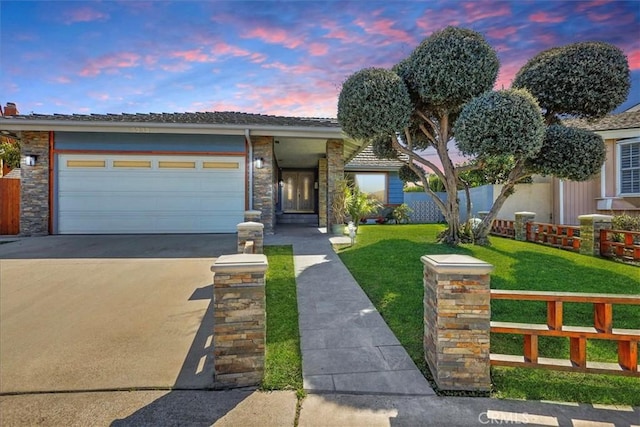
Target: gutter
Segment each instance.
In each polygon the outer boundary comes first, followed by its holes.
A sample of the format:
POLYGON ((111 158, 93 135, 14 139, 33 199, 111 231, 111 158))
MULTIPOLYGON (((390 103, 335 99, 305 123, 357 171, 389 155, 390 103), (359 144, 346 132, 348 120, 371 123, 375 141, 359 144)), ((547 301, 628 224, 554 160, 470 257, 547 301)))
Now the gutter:
POLYGON ((245 140, 248 145, 248 172, 248 190, 249 206, 249 210, 253 210, 253 143, 250 135, 250 131, 247 127, 244 131, 245 140))

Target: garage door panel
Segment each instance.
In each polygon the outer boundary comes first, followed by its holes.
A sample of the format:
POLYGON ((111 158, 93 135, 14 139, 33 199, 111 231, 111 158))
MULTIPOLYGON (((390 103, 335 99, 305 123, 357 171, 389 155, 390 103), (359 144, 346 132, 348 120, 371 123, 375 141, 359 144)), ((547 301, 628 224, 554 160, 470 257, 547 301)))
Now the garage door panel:
POLYGON ((165 233, 236 232, 236 224, 243 221, 245 204, 244 158, 219 156, 161 156, 75 155, 60 155, 58 163, 60 167, 57 174, 57 204, 58 232, 62 234, 165 233), (190 169, 179 169, 186 164, 190 169), (142 165, 146 167, 122 167, 142 165))

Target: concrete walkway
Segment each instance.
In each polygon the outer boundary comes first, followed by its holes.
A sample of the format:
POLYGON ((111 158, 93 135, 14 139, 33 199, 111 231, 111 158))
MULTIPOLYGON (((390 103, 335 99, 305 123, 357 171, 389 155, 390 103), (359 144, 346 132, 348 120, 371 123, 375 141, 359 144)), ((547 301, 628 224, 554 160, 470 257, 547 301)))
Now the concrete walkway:
POLYGON ((277 234, 267 237, 265 244, 293 244, 297 286, 304 387, 308 392, 324 392, 422 396, 435 394, 428 383, 366 295, 332 249, 330 235, 323 234, 317 228, 279 227, 277 234))

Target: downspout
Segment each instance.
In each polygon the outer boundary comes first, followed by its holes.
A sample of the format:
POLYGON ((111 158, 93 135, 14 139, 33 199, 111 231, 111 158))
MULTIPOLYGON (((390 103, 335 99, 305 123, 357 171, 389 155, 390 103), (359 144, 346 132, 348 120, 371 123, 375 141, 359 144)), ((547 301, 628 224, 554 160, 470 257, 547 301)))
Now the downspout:
POLYGON ((565 222, 564 219, 564 184, 563 180, 559 180, 559 196, 558 194, 559 202, 559 224, 563 226, 565 222))
POLYGON ((253 144, 250 135, 250 131, 247 127, 245 130, 245 139, 248 144, 249 148, 248 153, 249 157, 248 168, 249 168, 248 173, 248 190, 249 206, 249 210, 253 210, 253 144))

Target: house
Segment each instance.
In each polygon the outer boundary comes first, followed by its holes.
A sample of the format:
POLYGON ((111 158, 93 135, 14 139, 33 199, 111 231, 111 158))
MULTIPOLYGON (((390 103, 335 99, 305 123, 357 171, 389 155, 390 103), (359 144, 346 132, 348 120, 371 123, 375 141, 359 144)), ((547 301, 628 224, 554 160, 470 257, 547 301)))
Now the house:
POLYGON ((403 183, 399 177, 399 170, 403 163, 398 160, 388 159, 378 159, 374 154, 371 146, 367 146, 345 166, 345 174, 352 175, 360 190, 374 197, 384 205, 398 205, 404 203, 403 183))
POLYGON ((623 113, 607 116, 599 120, 591 122, 584 120, 570 120, 567 125, 593 130, 605 140, 607 155, 600 174, 592 180, 580 182, 552 179, 552 199, 553 222, 570 225, 577 224, 579 215, 598 213, 612 215, 625 213, 631 215, 640 215, 640 111, 637 106, 623 113))
POLYGON ((266 232, 272 232, 276 222, 276 211, 314 215, 319 226, 326 226, 332 219, 330 208, 335 181, 344 174, 344 165, 359 153, 364 143, 346 139, 335 119, 285 117, 229 112, 194 113, 55 115, 32 114, 0 117, 0 129, 17 134, 22 145, 20 230, 23 235, 53 234, 166 233, 226 233, 235 231, 246 210, 260 210, 266 232))

